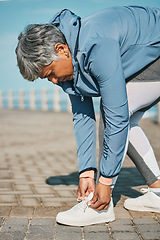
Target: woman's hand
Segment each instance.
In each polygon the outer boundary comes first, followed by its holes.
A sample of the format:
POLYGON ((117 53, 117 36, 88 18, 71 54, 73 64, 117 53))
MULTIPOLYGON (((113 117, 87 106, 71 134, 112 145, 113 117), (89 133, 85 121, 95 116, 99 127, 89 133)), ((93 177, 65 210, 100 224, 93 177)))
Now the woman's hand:
POLYGON ((94 179, 87 177, 83 177, 79 179, 79 186, 77 192, 77 196, 78 200, 83 200, 84 197, 88 197, 88 196, 91 192, 95 191, 95 183, 94 179))
POLYGON ((101 210, 106 210, 108 207, 111 200, 111 187, 103 184, 102 183, 98 183, 98 184, 95 189, 94 195, 91 201, 88 202, 92 204, 91 205, 92 208, 100 211, 101 210))

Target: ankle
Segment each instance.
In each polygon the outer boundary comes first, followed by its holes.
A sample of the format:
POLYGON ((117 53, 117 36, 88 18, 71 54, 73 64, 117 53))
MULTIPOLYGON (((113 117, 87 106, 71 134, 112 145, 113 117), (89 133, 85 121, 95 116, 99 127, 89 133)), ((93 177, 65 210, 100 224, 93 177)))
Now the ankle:
POLYGON ((148 186, 151 188, 160 188, 160 179, 150 185, 148 186))

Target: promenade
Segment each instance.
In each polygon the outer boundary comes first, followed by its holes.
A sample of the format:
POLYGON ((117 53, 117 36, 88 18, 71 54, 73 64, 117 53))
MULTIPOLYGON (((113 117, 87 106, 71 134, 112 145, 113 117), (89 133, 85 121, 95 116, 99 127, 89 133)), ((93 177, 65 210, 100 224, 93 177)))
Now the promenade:
MULTIPOLYGON (((114 199, 116 220, 108 224, 101 224, 84 227, 70 227, 57 224, 55 218, 58 212, 69 209, 76 204, 76 195, 78 183, 78 166, 76 156, 76 145, 74 137, 72 118, 72 114, 68 113, 62 113, 35 111, 25 111, 0 109, 0 114, 0 240, 22 240, 88 240, 92 239, 101 240, 156 240, 160 240, 160 214, 143 212, 128 211, 123 208, 123 203, 126 198, 141 196, 140 189, 146 186, 144 180, 129 158, 126 157, 113 194, 114 199)), ((154 150, 160 167, 160 126, 156 121, 149 119, 143 119, 140 123, 149 139, 154 150)))

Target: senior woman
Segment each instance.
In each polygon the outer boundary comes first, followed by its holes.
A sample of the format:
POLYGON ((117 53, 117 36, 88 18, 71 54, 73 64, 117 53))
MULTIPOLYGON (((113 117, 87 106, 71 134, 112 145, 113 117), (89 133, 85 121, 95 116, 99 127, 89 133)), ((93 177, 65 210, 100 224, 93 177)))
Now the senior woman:
POLYGON ((133 6, 129 7, 116 7, 102 10, 82 20, 68 9, 59 12, 48 24, 37 24, 29 26, 20 34, 16 52, 19 69, 24 78, 33 81, 37 78, 46 78, 53 83, 59 85, 69 95, 72 105, 74 128, 77 145, 77 154, 79 165, 79 178, 78 197, 79 203, 69 210, 58 214, 56 218, 58 222, 69 225, 80 226, 112 221, 115 219, 111 194, 128 148, 129 155, 145 178, 149 188, 148 192, 139 198, 126 200, 124 206, 128 209, 143 211, 160 212, 160 171, 152 149, 146 137, 138 125, 138 121, 142 118, 144 111, 160 100, 160 95, 160 13, 160 8, 153 8, 133 6), (100 147, 100 174, 97 185, 95 187, 94 174, 97 170, 96 151, 96 123, 92 98, 101 96, 100 147))

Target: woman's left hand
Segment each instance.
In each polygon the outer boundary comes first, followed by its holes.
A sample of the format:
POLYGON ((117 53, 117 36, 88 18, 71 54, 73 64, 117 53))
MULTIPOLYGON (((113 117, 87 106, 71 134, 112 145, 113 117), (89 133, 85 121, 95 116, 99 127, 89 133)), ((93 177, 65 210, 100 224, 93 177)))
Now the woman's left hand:
POLYGON ((94 195, 91 201, 88 202, 92 204, 90 205, 92 208, 100 211, 101 210, 106 210, 108 207, 111 200, 111 187, 103 184, 102 183, 98 183, 95 189, 94 195))

